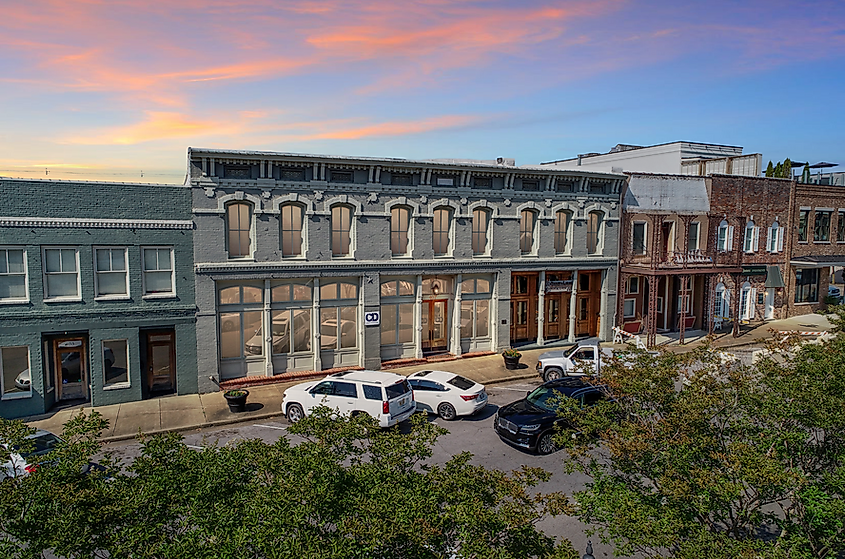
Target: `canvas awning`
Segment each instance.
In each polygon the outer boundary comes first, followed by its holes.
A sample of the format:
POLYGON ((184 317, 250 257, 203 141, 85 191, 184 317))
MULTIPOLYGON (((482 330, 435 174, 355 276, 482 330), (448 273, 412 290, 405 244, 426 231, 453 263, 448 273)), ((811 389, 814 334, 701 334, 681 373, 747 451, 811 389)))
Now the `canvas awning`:
POLYGON ((807 256, 797 257, 790 260, 790 264, 794 267, 801 268, 817 268, 833 266, 845 266, 845 255, 821 255, 819 256, 807 256))
POLYGON ((779 267, 775 265, 767 266, 767 275, 764 286, 766 288, 781 288, 785 287, 781 273, 779 267))

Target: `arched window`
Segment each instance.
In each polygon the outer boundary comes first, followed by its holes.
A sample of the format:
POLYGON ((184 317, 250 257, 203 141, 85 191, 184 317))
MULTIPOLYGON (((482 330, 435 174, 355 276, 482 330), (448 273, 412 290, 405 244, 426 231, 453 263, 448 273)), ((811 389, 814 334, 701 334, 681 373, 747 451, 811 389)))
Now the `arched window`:
POLYGON ((391 208, 390 236, 391 252, 393 256, 400 256, 407 255, 409 243, 409 224, 410 212, 407 207, 398 206, 391 208))
POLYGON ((587 237, 587 250, 588 254, 597 254, 601 252, 602 246, 602 239, 603 213, 599 211, 592 211, 589 213, 587 237))
POLYGON ((724 284, 720 282, 717 285, 715 289, 714 306, 714 317, 717 323, 719 323, 730 318, 730 290, 727 289, 724 284))
POLYGON ((783 228, 781 228, 778 221, 775 221, 769 229, 767 241, 767 251, 774 253, 781 252, 783 249, 783 228))
POLYGON ((733 226, 730 226, 726 220, 722 220, 717 231, 717 250, 720 252, 726 252, 732 250, 733 238, 733 226))
POLYGON ((293 257, 302 255, 303 207, 298 204, 286 204, 281 207, 281 225, 282 253, 283 257, 293 257))
POLYGON ((752 253, 757 251, 758 247, 759 228, 755 226, 753 221, 749 220, 746 224, 743 251, 747 253, 752 253))
POLYGON ((451 211, 447 208, 441 207, 434 210, 433 229, 433 248, 435 256, 441 256, 448 255, 450 251, 450 241, 451 211))
POLYGON ((331 207, 331 242, 332 256, 341 257, 350 255, 351 235, 351 208, 343 205, 336 205, 331 207))
POLYGON ((474 255, 482 255, 488 253, 488 239, 489 217, 489 212, 485 209, 480 208, 473 211, 472 226, 472 249, 474 255))
POLYGON ((521 212, 520 227, 520 250, 523 255, 527 254, 531 254, 535 252, 535 243, 536 213, 531 210, 524 210, 521 212))
POLYGON ((252 255, 251 242, 252 205, 244 202, 234 202, 226 205, 227 247, 229 258, 247 258, 252 255))
POLYGON ((570 217, 569 212, 561 210, 556 213, 555 219, 554 244, 556 254, 563 254, 567 252, 567 232, 570 221, 570 217))
POLYGON ((740 301, 739 318, 742 320, 750 320, 754 318, 754 300, 757 290, 752 288, 750 282, 746 281, 742 286, 740 294, 740 301))

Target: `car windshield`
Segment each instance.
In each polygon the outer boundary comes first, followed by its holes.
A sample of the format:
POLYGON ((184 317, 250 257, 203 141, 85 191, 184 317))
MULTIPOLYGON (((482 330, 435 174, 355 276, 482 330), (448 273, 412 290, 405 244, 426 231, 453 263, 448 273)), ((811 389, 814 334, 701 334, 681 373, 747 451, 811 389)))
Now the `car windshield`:
POLYGON ((399 397, 406 393, 411 391, 411 388, 407 381, 403 380, 395 384, 385 387, 385 392, 386 390, 388 401, 399 397))
POLYGON ((462 390, 466 390, 472 388, 475 384, 474 382, 461 376, 457 375, 447 382, 447 383, 458 388, 462 390))
POLYGON ((564 356, 568 358, 569 358, 578 350, 580 346, 576 345, 573 346, 565 350, 564 351, 564 356))
POLYGON ((559 396, 553 389, 545 387, 539 387, 529 394, 526 399, 530 403, 544 410, 554 412, 559 408, 559 396))
POLYGON ((29 452, 21 453, 21 456, 25 458, 29 456, 37 456, 46 454, 52 451, 58 444, 60 440, 57 436, 51 433, 46 433, 32 438, 34 445, 33 449, 29 452))

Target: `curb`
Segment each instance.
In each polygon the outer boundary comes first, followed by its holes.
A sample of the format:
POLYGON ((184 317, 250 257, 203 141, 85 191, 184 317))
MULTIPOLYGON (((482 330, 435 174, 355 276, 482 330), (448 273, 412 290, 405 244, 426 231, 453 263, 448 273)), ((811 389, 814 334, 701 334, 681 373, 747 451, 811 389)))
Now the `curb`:
MULTIPOLYGON (((154 435, 175 432, 181 432, 199 429, 218 427, 229 425, 279 417, 285 414, 281 411, 256 415, 244 416, 237 416, 230 419, 205 422, 193 425, 182 426, 166 429, 160 429, 143 432, 142 435, 154 435)), ((520 375, 513 375, 505 378, 495 379, 484 383, 484 387, 519 380, 538 378, 538 374, 534 374, 520 375)), ((105 444, 134 439, 139 435, 137 433, 133 434, 118 435, 99 438, 99 441, 105 444)))

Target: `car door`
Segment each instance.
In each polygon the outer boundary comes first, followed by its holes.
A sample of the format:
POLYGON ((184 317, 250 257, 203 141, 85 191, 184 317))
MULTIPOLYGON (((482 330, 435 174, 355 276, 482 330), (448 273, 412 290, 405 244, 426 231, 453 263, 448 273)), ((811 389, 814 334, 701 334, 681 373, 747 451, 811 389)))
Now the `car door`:
POLYGON ((333 402, 333 407, 339 410, 341 414, 346 415, 361 408, 358 402, 357 386, 355 383, 336 381, 334 383, 334 392, 331 397, 333 402))
POLYGON ((332 407, 331 399, 334 392, 334 381, 322 381, 311 389, 309 391, 309 396, 304 403, 306 413, 321 405, 332 407))
MULTIPOLYGON (((589 363, 589 367, 592 372, 596 372, 596 361, 595 352, 594 348, 590 347, 586 347, 577 351, 573 356, 573 360, 578 360, 585 361, 589 363)), ((576 369, 580 365, 576 362, 576 369)), ((578 371, 578 373, 582 373, 584 371, 578 371)))

